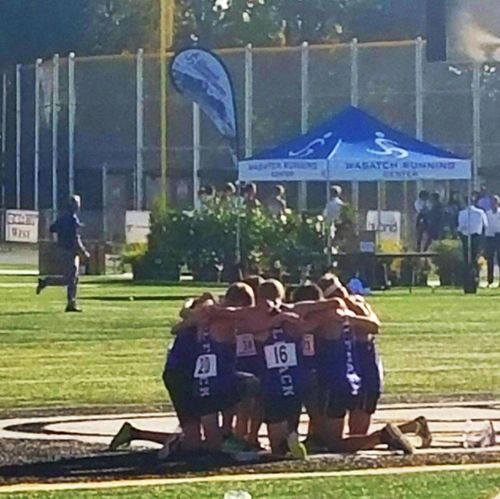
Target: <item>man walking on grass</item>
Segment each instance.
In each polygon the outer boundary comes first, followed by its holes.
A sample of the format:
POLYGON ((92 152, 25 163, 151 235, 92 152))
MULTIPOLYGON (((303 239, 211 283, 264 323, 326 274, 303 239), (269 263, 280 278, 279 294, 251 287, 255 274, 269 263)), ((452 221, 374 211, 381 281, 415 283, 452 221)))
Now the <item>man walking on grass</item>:
POLYGON ((78 214, 80 210, 80 197, 75 195, 70 198, 67 211, 50 226, 50 232, 57 234, 58 259, 63 269, 63 276, 50 276, 39 279, 36 291, 37 295, 48 286, 67 286, 67 303, 66 312, 79 312, 83 311, 77 305, 76 299, 79 276, 80 256, 88 259, 90 255, 82 243, 79 231, 82 225, 79 219, 78 214))

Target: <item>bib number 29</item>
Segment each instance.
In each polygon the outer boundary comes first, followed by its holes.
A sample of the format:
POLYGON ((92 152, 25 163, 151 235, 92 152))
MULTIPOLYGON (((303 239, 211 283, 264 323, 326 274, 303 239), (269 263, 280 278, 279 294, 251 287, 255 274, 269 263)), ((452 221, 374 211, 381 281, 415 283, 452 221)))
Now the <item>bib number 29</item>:
POLYGON ((288 368, 297 366, 297 357, 295 344, 291 343, 277 343, 273 345, 266 346, 264 350, 265 352, 266 364, 268 369, 283 368, 288 368))
POLYGON ((206 354, 204 355, 200 355, 197 359, 195 368, 194 373, 194 378, 199 379, 209 378, 217 376, 217 359, 215 354, 206 354))

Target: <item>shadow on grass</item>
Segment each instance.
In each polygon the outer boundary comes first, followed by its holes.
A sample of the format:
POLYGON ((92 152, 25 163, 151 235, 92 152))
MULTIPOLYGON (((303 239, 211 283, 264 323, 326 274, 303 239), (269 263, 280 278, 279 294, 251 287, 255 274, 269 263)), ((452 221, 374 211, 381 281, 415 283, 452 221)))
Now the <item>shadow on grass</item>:
POLYGON ((184 288, 188 287, 203 288, 220 288, 227 287, 227 284, 223 283, 211 282, 181 281, 174 282, 168 281, 138 281, 131 279, 99 277, 91 276, 87 276, 83 282, 85 284, 112 285, 110 286, 122 285, 144 287, 157 287, 162 286, 170 288, 184 288))
POLYGON ((82 298, 82 301, 92 300, 93 301, 116 302, 122 302, 145 301, 154 301, 173 302, 184 301, 189 298, 193 297, 192 293, 191 295, 150 295, 136 296, 132 295, 114 296, 86 296, 82 298))
POLYGON ((18 312, 14 312, 0 313, 1 317, 16 317, 27 316, 42 315, 46 315, 53 314, 53 311, 22 311, 18 312))
MULTIPOLYGON (((185 473, 214 471, 227 466, 241 467, 246 465, 239 463, 227 455, 207 456, 186 455, 184 458, 159 461, 157 451, 127 452, 109 453, 105 451, 101 454, 95 454, 87 457, 69 458, 31 464, 8 465, 0 467, 0 476, 8 481, 21 482, 27 478, 40 480, 47 479, 74 479, 87 480, 112 479, 142 477, 162 477, 176 475, 185 475, 185 473)), ((266 461, 274 461, 271 457, 266 461)))

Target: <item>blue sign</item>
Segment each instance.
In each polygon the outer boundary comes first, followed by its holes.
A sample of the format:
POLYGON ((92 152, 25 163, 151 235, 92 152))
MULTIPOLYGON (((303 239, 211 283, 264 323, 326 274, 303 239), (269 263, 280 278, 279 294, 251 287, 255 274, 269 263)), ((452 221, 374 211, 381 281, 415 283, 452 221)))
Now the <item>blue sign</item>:
POLYGON ((236 139, 237 131, 233 87, 228 71, 221 60, 211 52, 198 48, 190 48, 177 53, 170 66, 170 72, 173 83, 179 92, 198 104, 203 111, 212 121, 223 136, 230 139, 236 139))

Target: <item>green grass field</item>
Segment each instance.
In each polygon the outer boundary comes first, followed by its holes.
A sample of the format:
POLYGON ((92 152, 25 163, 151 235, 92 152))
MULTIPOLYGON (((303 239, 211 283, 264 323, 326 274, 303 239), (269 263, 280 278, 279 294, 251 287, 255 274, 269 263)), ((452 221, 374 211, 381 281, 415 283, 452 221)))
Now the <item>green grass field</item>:
POLYGON ((170 498, 174 499, 193 498, 199 499, 210 498, 223 498, 226 492, 232 490, 245 490, 251 494, 253 499, 262 499, 267 498, 280 499, 309 498, 313 499, 330 498, 340 499, 345 498, 416 499, 441 499, 445 498, 462 499, 490 499, 500 491, 500 473, 495 471, 426 473, 410 475, 395 475, 346 478, 308 478, 297 480, 263 481, 238 483, 237 482, 183 485, 88 491, 66 491, 46 493, 14 494, 3 496, 8 498, 59 499, 69 497, 77 499, 118 497, 137 498, 170 498))
MULTIPOLYGON (((60 288, 47 289, 39 298, 34 295, 35 278, 4 276, 0 278, 0 331, 3 354, 0 358, 0 376, 3 388, 0 394, 0 410, 41 407, 114 406, 124 404, 161 405, 167 398, 160 378, 167 347, 171 339, 169 330, 185 297, 197 294, 202 288, 189 286, 138 286, 128 282, 85 279, 81 291, 81 304, 85 312, 80 315, 64 314, 64 290, 60 288)), ((500 396, 500 291, 483 291, 477 296, 465 296, 458 290, 438 290, 422 289, 411 295, 405 290, 396 290, 370 298, 384 323, 379 343, 386 372, 385 383, 385 399, 418 400, 440 397, 457 398, 462 397, 487 398, 500 396)))

